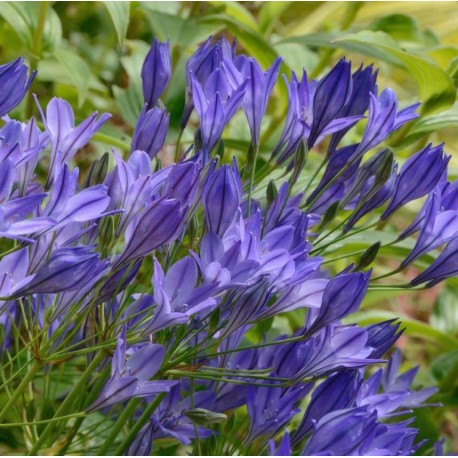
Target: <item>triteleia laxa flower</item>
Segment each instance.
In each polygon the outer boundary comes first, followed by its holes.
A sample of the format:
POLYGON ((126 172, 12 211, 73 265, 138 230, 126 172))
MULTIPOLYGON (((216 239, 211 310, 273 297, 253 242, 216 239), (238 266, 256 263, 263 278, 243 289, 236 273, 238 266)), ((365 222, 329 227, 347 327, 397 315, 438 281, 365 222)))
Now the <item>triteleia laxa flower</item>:
POLYGON ((386 219, 395 211, 402 206, 411 201, 419 198, 429 193, 436 186, 447 167, 450 157, 444 154, 442 145, 434 147, 429 145, 409 158, 402 166, 396 180, 395 189, 394 194, 387 208, 383 214, 381 219, 386 219))
POLYGON ((145 105, 139 117, 133 135, 131 147, 131 152, 138 150, 146 152, 150 158, 154 158, 164 145, 169 125, 169 115, 165 109, 154 107, 147 110, 145 105))
POLYGON ((142 397, 155 395, 162 392, 167 392, 171 389, 169 388, 179 382, 166 380, 150 381, 151 378, 157 373, 161 366, 164 358, 165 351, 162 346, 154 344, 148 345, 148 344, 133 350, 126 362, 126 346, 125 335, 122 335, 118 340, 117 346, 113 356, 111 370, 111 377, 103 389, 98 399, 88 407, 87 411, 91 412, 99 409, 108 407, 114 404, 128 400, 134 397, 142 397))
POLYGON ((241 202, 241 193, 242 195, 241 182, 235 162, 232 166, 224 165, 214 171, 214 166, 209 172, 203 190, 202 197, 206 219, 209 231, 221 236, 228 229, 235 217, 241 202))
POLYGON ((34 71, 29 78, 27 65, 24 65, 24 58, 19 58, 14 61, 0 66, 0 90, 2 95, 0 98, 0 116, 5 115, 18 105, 24 97, 31 85, 37 71, 34 71))
POLYGON ((150 109, 154 107, 167 86, 170 79, 172 70, 171 67, 170 44, 169 42, 161 42, 156 39, 154 39, 150 49, 144 61, 141 72, 143 88, 144 101, 150 109))

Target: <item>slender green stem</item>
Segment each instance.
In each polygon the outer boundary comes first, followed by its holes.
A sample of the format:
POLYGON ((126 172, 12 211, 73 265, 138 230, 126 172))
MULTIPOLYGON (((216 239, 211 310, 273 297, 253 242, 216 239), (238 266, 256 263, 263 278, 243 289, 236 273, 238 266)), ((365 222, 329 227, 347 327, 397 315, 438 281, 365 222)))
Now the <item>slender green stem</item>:
POLYGON ((320 172, 326 164, 328 160, 328 157, 325 157, 320 164, 313 174, 306 187, 304 191, 304 196, 307 193, 310 187, 320 172))
MULTIPOLYGON (((48 1, 41 1, 38 16, 36 27, 33 35, 30 52, 30 70, 33 71, 37 70, 39 62, 41 58, 42 44, 44 32, 46 21, 46 17, 48 6, 48 1)), ((26 107, 26 118, 30 118, 33 114, 34 103, 33 96, 33 91, 29 90, 26 107)))
POLYGON ((87 413, 85 412, 79 412, 81 413, 72 414, 60 417, 55 417, 50 419, 33 421, 31 422, 26 422, 8 423, 0 424, 0 429, 3 428, 23 426, 28 426, 51 423, 57 421, 70 419, 75 418, 87 417, 87 413))
POLYGON ((374 281, 378 280, 392 276, 400 272, 402 269, 403 268, 399 267, 398 268, 385 274, 375 277, 371 280, 374 281))
POLYGON ((180 129, 176 143, 175 154, 175 162, 178 162, 179 158, 179 150, 183 133, 184 131, 181 127, 180 129))
POLYGON ((105 456, 110 447, 114 444, 117 437, 119 433, 129 418, 135 411, 140 401, 139 398, 132 398, 127 405, 111 429, 110 433, 105 440, 97 454, 99 456, 105 456))
POLYGON ((143 412, 139 419, 135 423, 132 428, 124 439, 118 447, 114 453, 115 456, 119 456, 125 452, 130 445, 133 440, 137 435, 141 429, 147 422, 156 409, 165 397, 165 393, 160 393, 162 394, 157 395, 154 399, 143 412))
POLYGON ((119 148, 125 151, 130 151, 131 146, 130 143, 121 140, 100 132, 96 132, 92 137, 92 140, 95 141, 99 141, 99 142, 108 144, 119 148))
POLYGON ((259 147, 260 146, 257 145, 253 146, 254 150, 254 152, 251 167, 251 176, 249 185, 248 196, 248 215, 249 217, 251 213, 251 209, 252 193, 253 191, 255 178, 256 164, 259 152, 259 147))
MULTIPOLYGON (((60 450, 55 454, 61 456, 65 455, 73 440, 86 417, 86 416, 82 417, 78 417, 72 427, 69 431, 64 441, 63 440, 64 444, 60 450)), ((94 386, 85 401, 89 405, 96 399, 99 394, 102 387, 106 382, 106 377, 110 370, 110 368, 107 364, 99 374, 99 380, 94 386)))
POLYGON ((375 223, 362 227, 359 229, 352 231, 341 236, 322 246, 315 247, 310 253, 311 254, 319 254, 322 252, 328 247, 340 241, 362 232, 363 232, 374 227, 379 223, 375 221, 375 223))
POLYGON ((39 361, 35 361, 12 395, 4 406, 0 413, 0 423, 1 423, 10 410, 14 405, 17 400, 23 393, 27 388, 29 384, 37 372, 41 369, 42 365, 39 361))
MULTIPOLYGON (((81 391, 86 390, 86 383, 97 367, 106 355, 102 350, 94 358, 80 377, 77 383, 70 392, 55 413, 55 419, 62 416, 72 405, 78 395, 80 395, 81 391)), ((48 424, 41 435, 38 440, 33 446, 30 452, 30 455, 37 455, 41 447, 45 442, 55 427, 53 422, 48 424)))

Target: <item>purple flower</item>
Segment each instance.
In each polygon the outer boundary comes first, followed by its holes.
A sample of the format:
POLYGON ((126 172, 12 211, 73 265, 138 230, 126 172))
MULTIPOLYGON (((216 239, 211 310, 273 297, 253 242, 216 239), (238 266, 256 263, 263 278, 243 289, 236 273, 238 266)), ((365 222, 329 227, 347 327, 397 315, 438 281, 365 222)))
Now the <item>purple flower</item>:
POLYGON ((252 141, 253 145, 258 146, 260 139, 260 132, 262 119, 265 113, 269 99, 277 79, 278 73, 282 60, 281 58, 277 58, 270 68, 264 73, 255 59, 244 56, 238 56, 232 65, 230 60, 223 61, 223 67, 226 73, 230 78, 231 84, 234 90, 242 85, 242 81, 247 81, 243 98, 243 107, 251 132, 252 141))
POLYGON ((43 213, 57 221, 56 229, 72 222, 85 222, 103 217, 111 199, 107 195, 107 187, 104 185, 96 185, 75 193, 77 185, 78 173, 78 169, 71 171, 65 163, 55 178, 55 182, 52 188, 50 198, 43 213))
POLYGON ((132 137, 131 152, 138 150, 146 152, 151 159, 156 156, 163 146, 165 141, 169 125, 169 115, 166 110, 155 107, 147 110, 146 105, 141 112, 132 137))
POLYGON ((425 204, 424 217, 421 230, 414 247, 408 257, 402 262, 401 267, 404 268, 409 264, 424 254, 446 243, 454 238, 458 237, 458 209, 456 208, 441 211, 441 194, 440 189, 435 189, 429 194, 425 204))
POLYGON ((351 64, 342 58, 333 69, 318 82, 314 81, 309 83, 305 70, 300 83, 293 72, 291 83, 287 84, 289 95, 289 104, 287 118, 282 135, 272 155, 277 157, 277 163, 283 163, 296 151, 302 139, 306 141, 309 149, 320 143, 323 138, 332 134, 336 135, 334 143, 338 142, 351 126, 361 119, 364 111, 365 101, 370 94, 365 94, 366 87, 361 85, 353 91, 353 82, 369 84, 369 71, 357 73, 351 77, 351 64))
POLYGON ((0 90, 2 95, 0 98, 0 116, 3 116, 9 112, 19 104, 27 92, 37 72, 35 71, 28 78, 28 67, 23 64, 24 58, 21 57, 12 62, 0 66, 0 90))
POLYGON ((228 165, 223 165, 215 171, 214 166, 209 170, 202 194, 202 198, 207 224, 210 232, 222 236, 229 227, 234 219, 241 202, 242 189, 241 182, 237 167, 234 160, 232 167, 228 165))
POLYGON ((75 126, 74 112, 69 103, 60 98, 53 98, 48 104, 46 110, 46 117, 41 107, 36 99, 39 110, 51 142, 51 162, 49 167, 48 184, 49 185, 52 177, 56 178, 63 164, 67 164, 77 152, 81 148, 87 144, 91 138, 112 115, 104 113, 97 120, 97 112, 93 113, 90 117, 86 119, 79 125, 75 126))
POLYGON ((118 339, 116 349, 113 355, 111 370, 111 377, 102 390, 98 398, 86 409, 89 413, 135 397, 146 397, 169 391, 171 387, 180 382, 167 380, 153 381, 149 381, 159 370, 164 359, 165 351, 161 345, 153 344, 147 344, 138 348, 133 350, 126 362, 126 342, 124 334, 118 339))
POLYGON ((143 93, 145 102, 150 109, 154 107, 156 103, 161 96, 167 86, 171 76, 171 67, 170 44, 169 42, 160 42, 156 39, 154 39, 150 49, 144 61, 141 72, 143 87, 143 93))
POLYGON ((288 430, 287 432, 286 430, 282 439, 279 444, 277 449, 275 449, 275 441, 273 440, 269 441, 269 455, 272 456, 292 456, 292 451, 290 437, 288 430))
POLYGON ((312 434, 308 440, 301 455, 359 455, 364 443, 372 439, 377 426, 377 414, 364 408, 354 408, 334 411, 327 414, 318 421, 312 434))
POLYGON ((154 274, 152 279, 152 283, 154 287, 154 300, 156 304, 156 308, 152 320, 146 328, 145 333, 151 333, 164 328, 180 323, 187 322, 190 316, 199 312, 215 306, 217 301, 210 295, 215 290, 215 285, 207 285, 196 287, 198 279, 198 272, 196 263, 193 258, 188 256, 183 258, 173 265, 171 267, 165 275, 157 259, 154 259, 154 274))
POLYGON ((16 285, 13 292, 15 297, 19 297, 36 293, 55 293, 63 291, 71 291, 79 288, 87 282, 93 275, 93 270, 98 265, 99 255, 95 253, 88 247, 80 246, 81 247, 64 248, 60 248, 54 251, 50 256, 49 261, 38 269, 37 273, 30 277, 26 277, 21 283, 16 285))
POLYGON ((407 122, 418 117, 415 111, 418 108, 419 104, 412 105, 398 112, 398 101, 395 93, 390 89, 386 89, 377 97, 372 93, 369 108, 368 122, 365 129, 362 140, 355 152, 354 160, 361 157, 365 153, 384 141, 391 133, 398 129, 407 122))
POLYGON ((322 382, 313 392, 312 396, 300 424, 294 432, 292 436, 292 443, 295 445, 302 441, 306 436, 312 432, 316 423, 323 417, 329 413, 339 410, 348 408, 353 406, 358 389, 360 385, 360 378, 356 371, 349 370, 338 372, 322 382))
POLYGON ((388 351, 401 335, 404 329, 399 330, 400 326, 400 323, 396 323, 395 319, 368 326, 365 328, 368 333, 368 340, 367 345, 373 348, 373 351, 370 356, 372 358, 380 358, 388 351))
POLYGON ((247 401, 246 399, 248 413, 250 420, 250 428, 247 443, 251 442, 260 436, 264 436, 264 440, 268 440, 285 427, 285 426, 300 410, 298 407, 299 402, 306 396, 312 385, 300 383, 286 390, 274 385, 272 387, 256 386, 258 387, 251 386, 248 388, 247 401))
POLYGON ((187 82, 186 103, 181 122, 181 129, 185 128, 194 106, 193 101, 193 92, 192 75, 196 78, 200 85, 204 86, 207 80, 214 70, 221 67, 221 63, 224 58, 232 60, 234 57, 234 50, 229 44, 225 38, 220 38, 213 44, 211 35, 197 50, 189 59, 186 64, 186 76, 187 82))
MULTIPOLYGON (((0 206, 0 236, 13 239, 21 240, 27 242, 34 242, 33 238, 25 237, 25 235, 31 235, 37 232, 45 231, 55 226, 57 222, 52 218, 36 216, 26 219, 29 214, 36 211, 43 200, 46 196, 46 193, 37 193, 11 200, 0 206)), ((6 184, 4 188, 8 194, 8 171, 4 170, 6 178, 6 184)))
POLYGON ((308 145, 310 149, 315 144, 322 133, 339 114, 351 98, 352 92, 351 64, 344 59, 341 59, 326 76, 319 81, 314 92, 313 99, 313 119, 310 128, 310 132, 308 136, 308 145))
POLYGON ((428 288, 450 277, 458 275, 458 237, 456 237, 451 240, 440 254, 427 269, 410 282, 414 286, 428 282, 428 288))
POLYGON ((255 321, 260 314, 264 310, 269 299, 268 283, 266 279, 258 281, 254 286, 248 288, 233 299, 233 305, 228 311, 227 323, 225 327, 221 332, 221 337, 226 337, 244 325, 255 321))
POLYGON ((347 273, 341 274, 330 280, 323 292, 323 296, 320 308, 311 326, 307 331, 310 334, 324 326, 333 322, 340 320, 349 314, 355 312, 359 307, 366 293, 369 284, 370 272, 359 272, 357 273, 347 273))
POLYGON ((178 235, 182 227, 185 210, 179 200, 175 199, 160 199, 149 204, 143 209, 135 220, 131 223, 132 227, 124 250, 120 257, 116 260, 115 267, 118 268, 148 254, 160 246, 173 241, 178 235))
POLYGON ((395 211, 410 201, 417 199, 427 194, 436 186, 447 167, 450 157, 445 155, 442 144, 433 148, 431 144, 409 158, 402 166, 396 181, 394 194, 390 202, 388 207, 382 215, 382 219, 386 219, 395 211))
MULTIPOLYGON (((175 439, 186 445, 190 444, 192 439, 196 437, 203 439, 210 437, 213 433, 213 431, 195 424, 184 413, 191 409, 192 403, 190 396, 183 398, 180 392, 180 386, 176 385, 170 391, 160 405, 151 418, 151 423, 144 428, 152 428, 153 432, 152 438, 157 439, 170 437, 175 439)), ((204 408, 211 411, 214 404, 215 396, 213 392, 209 391, 197 391, 193 397, 193 408, 204 408)))
MULTIPOLYGON (((345 118, 362 115, 365 113, 369 106, 371 98, 371 94, 376 94, 377 90, 376 81, 378 72, 373 70, 373 65, 364 68, 362 65, 352 76, 352 93, 350 98, 338 114, 338 118, 345 118)), ((328 149, 331 154, 336 150, 338 144, 350 127, 347 127, 333 134, 328 149)))
POLYGON ((204 154, 204 162, 208 162, 208 156, 214 146, 220 138, 225 127, 238 108, 242 100, 245 90, 246 84, 241 84, 230 93, 229 88, 229 84, 222 81, 224 76, 220 69, 216 69, 208 79, 205 86, 201 85, 195 76, 191 74, 192 95, 194 105, 200 119, 200 132, 202 139, 204 154))
MULTIPOLYGON (((352 368, 364 367, 369 364, 382 361, 369 358, 373 349, 368 346, 368 331, 355 326, 346 326, 328 325, 313 336, 301 342, 295 342, 282 346, 274 355, 271 363, 279 377, 286 377, 293 380, 300 380, 307 377, 318 377, 343 367, 352 368)), ((306 334, 302 330, 297 336, 306 334)))

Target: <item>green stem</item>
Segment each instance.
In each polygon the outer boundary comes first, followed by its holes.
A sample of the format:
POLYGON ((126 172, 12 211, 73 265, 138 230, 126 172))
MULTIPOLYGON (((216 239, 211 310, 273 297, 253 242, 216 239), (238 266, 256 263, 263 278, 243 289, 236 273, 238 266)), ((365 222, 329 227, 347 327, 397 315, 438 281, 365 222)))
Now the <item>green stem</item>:
POLYGON ((51 423, 57 421, 70 419, 75 418, 79 418, 86 417, 87 413, 83 412, 79 412, 81 413, 72 414, 60 417, 56 417, 51 419, 44 420, 40 420, 29 422, 24 422, 10 423, 0 424, 0 429, 3 428, 22 426, 29 426, 41 424, 46 424, 51 423))
POLYGON ((109 448, 114 444, 117 437, 119 433, 129 418, 135 411, 137 407, 139 402, 139 398, 134 398, 129 401, 126 407, 118 418, 100 449, 97 454, 99 456, 105 456, 109 448))
POLYGON ((17 400, 23 393, 37 372, 41 369, 42 365, 39 361, 35 361, 24 378, 23 378, 21 382, 7 402, 4 406, 0 413, 0 424, 5 417, 10 411, 10 410, 14 405, 17 400))
POLYGON ((165 397, 165 393, 160 393, 162 394, 157 395, 151 403, 143 412, 139 419, 135 423, 132 428, 124 439, 115 451, 113 456, 119 456, 124 453, 141 429, 147 422, 149 418, 165 397))
POLYGON ((123 141, 110 136, 111 135, 104 134, 100 132, 96 132, 92 137, 93 142, 94 141, 98 141, 104 143, 117 147, 125 151, 130 151, 131 146, 130 144, 123 141))
MULTIPOLYGON (((105 358, 106 354, 102 351, 97 354, 81 376, 78 382, 70 392, 55 413, 55 419, 62 416, 68 408, 70 408, 74 401, 81 391, 86 390, 86 383, 89 378, 103 359, 105 358)), ((33 446, 30 452, 30 455, 37 455, 41 447, 52 432, 55 427, 53 422, 48 424, 41 435, 38 440, 33 446)))
MULTIPOLYGON (((60 450, 55 454, 61 456, 65 455, 73 440, 86 417, 78 417, 64 440, 64 444, 60 450)), ((110 368, 107 364, 104 369, 99 373, 99 380, 94 386, 90 393, 85 402, 90 405, 96 399, 100 392, 103 386, 106 382, 106 377, 110 370, 110 368)))
POLYGON ((393 271, 391 271, 385 274, 375 277, 372 279, 370 280, 374 281, 389 277, 398 273, 403 269, 400 267, 399 267, 393 271))
POLYGON ((319 173, 323 168, 326 164, 328 160, 328 157, 325 157, 318 167, 315 171, 313 175, 306 186, 306 187, 304 191, 304 197, 319 173))
POLYGON ((259 147, 260 146, 256 145, 252 148, 254 148, 253 160, 251 166, 251 176, 249 185, 248 198, 248 208, 247 213, 249 218, 251 212, 252 191, 253 192, 255 178, 256 164, 259 152, 259 147))
MULTIPOLYGON (((46 21, 46 17, 48 5, 47 1, 40 2, 40 7, 36 27, 33 36, 31 45, 30 68, 31 72, 37 70, 39 61, 41 60, 42 43, 46 21)), ((29 89, 26 107, 26 117, 29 118, 33 115, 34 102, 33 97, 33 91, 29 89)))
POLYGON ((340 241, 362 232, 363 232, 374 227, 379 223, 375 221, 375 223, 362 227, 359 229, 352 231, 341 236, 322 246, 318 246, 313 249, 310 253, 311 254, 319 254, 323 252, 326 248, 340 241))
POLYGON ((179 159, 179 150, 184 129, 180 128, 176 144, 175 153, 175 163, 177 163, 179 159))

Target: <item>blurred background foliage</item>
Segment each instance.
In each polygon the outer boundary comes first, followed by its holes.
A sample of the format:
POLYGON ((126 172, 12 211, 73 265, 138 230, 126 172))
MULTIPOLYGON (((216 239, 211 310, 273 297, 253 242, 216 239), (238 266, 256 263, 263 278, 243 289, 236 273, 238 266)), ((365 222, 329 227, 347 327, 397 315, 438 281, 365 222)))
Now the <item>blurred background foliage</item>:
MULTIPOLYGON (((229 40, 236 38, 238 51, 251 54, 266 68, 279 54, 285 59, 281 72, 288 76, 305 68, 310 77, 319 77, 342 56, 347 56, 355 66, 374 63, 379 70, 379 88, 390 87, 397 92, 402 106, 421 100, 420 117, 390 138, 388 143, 395 151, 400 162, 426 144, 445 142, 447 153, 452 155, 451 178, 458 177, 458 143, 455 136, 458 123, 458 104, 455 100, 458 82, 458 6, 455 2, 178 2, 2 2, 0 6, 0 58, 2 63, 22 55, 26 57, 31 68, 39 71, 32 89, 44 107, 52 96, 66 97, 76 108, 76 119, 81 120, 95 110, 112 112, 114 116, 96 137, 96 141, 79 153, 76 160, 82 169, 113 146, 127 154, 133 128, 142 106, 140 69, 152 39, 170 40, 174 72, 163 101, 171 113, 171 127, 168 140, 169 145, 160 155, 166 162, 174 150, 185 96, 185 63, 189 56, 208 35, 226 35, 229 40)), ((449 450, 458 450, 458 280, 452 279, 427 291, 382 291, 372 288, 361 312, 351 318, 364 324, 395 317, 401 318, 407 330, 399 342, 406 355, 406 367, 421 365, 418 381, 420 385, 436 385, 441 389, 435 400, 444 404, 417 412, 417 425, 429 440, 446 435, 449 450)), ((279 79, 264 122, 262 152, 268 152, 278 138, 287 104, 286 85, 279 79)), ((235 117, 224 137, 224 160, 236 155, 242 165, 245 161, 249 140, 248 128, 242 115, 235 117)), ((365 234, 357 234, 334 246, 333 258, 347 256, 345 260, 329 262, 330 269, 337 271, 347 265, 351 253, 360 252, 377 241, 365 234)), ((396 267, 414 245, 412 239, 382 248, 377 268, 381 274, 396 267)), ((384 243, 393 240, 400 226, 406 228, 414 213, 407 208, 376 235, 384 243)), ((31 95, 12 114, 19 119, 39 114, 31 95)), ((399 281, 404 284, 431 260, 431 254, 419 260, 399 281)), ((278 322, 274 326, 300 327, 301 313, 278 322)), ((320 146, 309 155, 306 173, 320 161, 320 146)), ((195 118, 183 135, 183 149, 192 143, 195 118)), ((349 143, 361 134, 365 123, 360 123, 346 136, 349 143)), ((260 185, 256 191, 262 196, 266 186, 260 185)), ((299 193, 303 181, 296 184, 299 193)), ((419 452, 425 453, 429 445, 419 452)))

